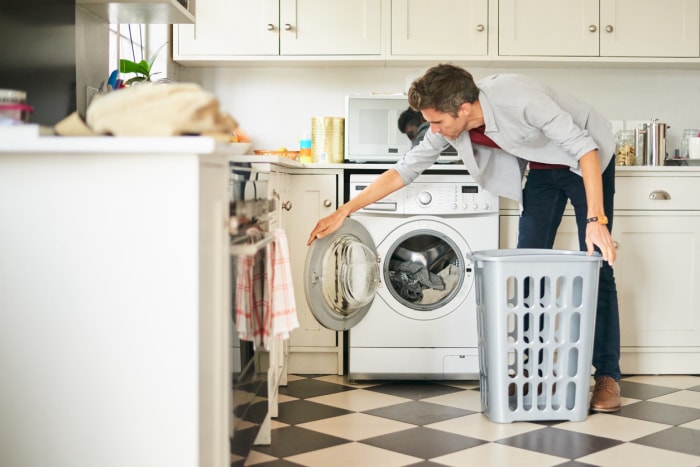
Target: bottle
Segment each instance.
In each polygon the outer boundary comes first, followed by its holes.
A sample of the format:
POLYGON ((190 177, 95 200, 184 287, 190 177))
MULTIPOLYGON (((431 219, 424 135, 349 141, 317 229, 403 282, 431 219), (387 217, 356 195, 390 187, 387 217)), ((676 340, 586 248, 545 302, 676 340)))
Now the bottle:
POLYGON ((621 166, 631 166, 636 165, 635 144, 635 135, 634 131, 627 131, 623 130, 618 132, 616 135, 616 165, 621 166))
POLYGON ((313 161, 312 140, 308 135, 304 135, 300 140, 300 148, 299 159, 301 163, 312 163, 313 161))

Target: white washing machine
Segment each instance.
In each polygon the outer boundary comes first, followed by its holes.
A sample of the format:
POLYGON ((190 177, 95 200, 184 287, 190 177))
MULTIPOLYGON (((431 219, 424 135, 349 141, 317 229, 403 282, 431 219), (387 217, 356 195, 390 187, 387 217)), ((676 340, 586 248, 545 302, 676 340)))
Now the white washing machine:
MULTIPOLYGON (((468 174, 423 174, 408 186, 357 212, 334 234, 314 242, 309 250, 306 261, 306 298, 312 313, 323 326, 336 330, 349 330, 348 377, 353 380, 388 379, 477 379, 479 372, 478 343, 473 269, 467 255, 473 251, 498 248, 498 198, 480 188, 468 174)), ((354 196, 379 175, 358 173, 350 176, 350 197, 354 196)))

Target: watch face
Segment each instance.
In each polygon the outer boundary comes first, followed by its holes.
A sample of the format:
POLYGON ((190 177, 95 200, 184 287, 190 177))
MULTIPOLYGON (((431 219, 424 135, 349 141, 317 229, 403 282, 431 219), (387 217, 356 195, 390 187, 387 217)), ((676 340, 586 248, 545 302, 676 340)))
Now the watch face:
POLYGON ((598 217, 598 223, 603 224, 605 224, 604 225, 608 223, 608 219, 605 215, 601 215, 599 216, 598 217))

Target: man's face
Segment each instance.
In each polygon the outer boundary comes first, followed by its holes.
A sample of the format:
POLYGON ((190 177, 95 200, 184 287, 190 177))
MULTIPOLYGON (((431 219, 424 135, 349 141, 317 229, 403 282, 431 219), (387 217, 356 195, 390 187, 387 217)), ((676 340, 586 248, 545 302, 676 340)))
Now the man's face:
POLYGON ((431 108, 421 109, 422 114, 426 121, 430 123, 430 128, 431 132, 440 134, 447 138, 456 139, 466 128, 467 119, 468 113, 462 109, 458 112, 458 116, 456 117, 451 114, 438 111, 431 108))

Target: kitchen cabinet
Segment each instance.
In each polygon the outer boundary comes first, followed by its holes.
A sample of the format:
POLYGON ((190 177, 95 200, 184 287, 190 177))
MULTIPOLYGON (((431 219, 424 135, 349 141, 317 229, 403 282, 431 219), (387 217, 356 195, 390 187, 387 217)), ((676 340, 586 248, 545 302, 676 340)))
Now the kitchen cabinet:
POLYGON ((380 55, 381 51, 382 0, 337 0, 330 2, 323 0, 199 0, 195 5, 196 24, 174 26, 174 60, 229 60, 235 57, 317 56, 332 55, 380 55))
POLYGON ((435 57, 485 56, 488 52, 488 0, 393 0, 391 6, 391 53, 392 57, 427 56, 435 57))
POLYGON ((309 234, 319 219, 333 213, 338 207, 339 193, 342 193, 342 170, 308 168, 301 172, 290 172, 289 209, 288 215, 290 219, 286 226, 297 309, 300 327, 291 333, 289 343, 289 369, 292 373, 343 374, 343 334, 323 328, 314 317, 307 304, 304 290, 306 253, 308 249, 306 245, 309 234))
MULTIPOLYGON (((700 293, 697 286, 700 281, 700 206, 696 203, 700 196, 700 171, 687 168, 663 168, 654 170, 640 168, 628 170, 618 170, 616 181, 616 192, 613 234, 619 256, 614 266, 619 298, 621 327, 621 367, 624 374, 650 374, 699 373, 700 369, 700 293)), ((505 200, 502 204, 500 240, 502 248, 514 248, 517 244, 518 210, 511 202, 505 200)), ((568 209, 557 234, 555 249, 577 249, 576 226, 573 211, 568 209)))
POLYGON ((700 57, 700 0, 669 0, 662 2, 655 0, 574 0, 566 2, 555 0, 499 0, 498 34, 499 40, 499 56, 523 56, 650 57, 700 57))
POLYGON ((77 465, 146 466, 229 466, 231 458, 229 442, 230 390, 228 321, 230 317, 228 243, 228 163, 211 138, 43 137, 0 141, 0 211, 4 220, 0 233, 0 308, 2 312, 0 366, 3 381, 0 402, 3 423, 13 429, 0 431, 0 449, 3 465, 68 467, 77 465), (38 449, 36 440, 52 440, 38 449))

